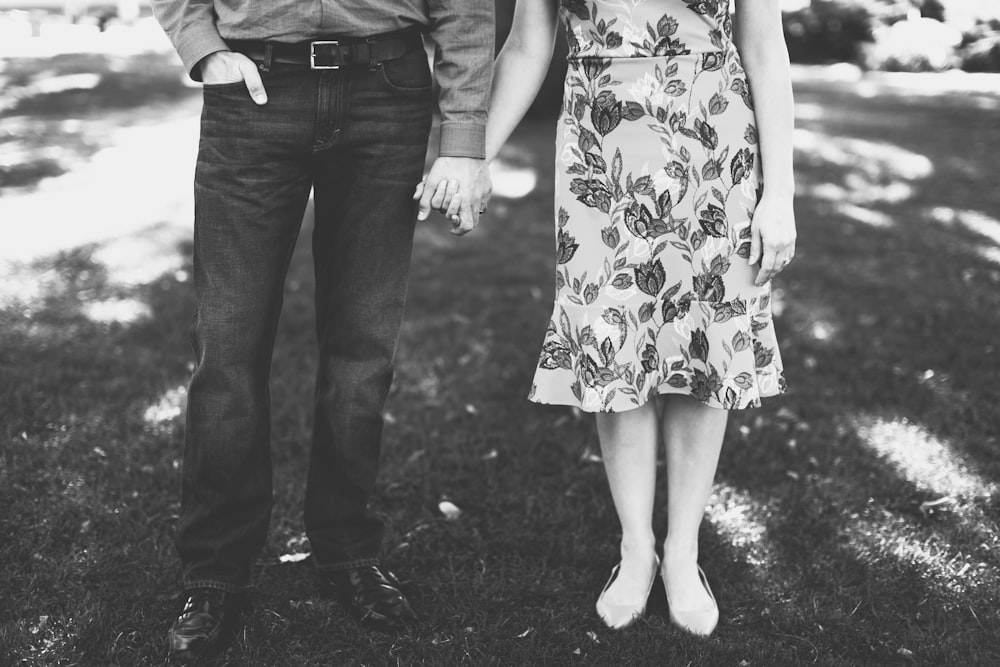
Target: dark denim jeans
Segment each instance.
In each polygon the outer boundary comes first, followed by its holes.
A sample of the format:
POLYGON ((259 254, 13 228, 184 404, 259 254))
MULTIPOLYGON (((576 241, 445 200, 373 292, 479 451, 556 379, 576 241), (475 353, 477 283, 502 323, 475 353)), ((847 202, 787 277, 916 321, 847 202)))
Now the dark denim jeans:
POLYGON ((362 66, 324 72, 280 64, 262 75, 269 99, 265 106, 254 105, 243 83, 205 86, 195 187, 194 267, 197 307, 192 339, 197 363, 189 388, 181 515, 176 542, 186 588, 203 586, 235 591, 247 585, 251 565, 266 540, 272 503, 269 372, 285 277, 311 188, 314 192, 316 218, 313 239, 319 364, 315 394, 315 421, 305 503, 305 525, 317 567, 332 570, 376 562, 384 526, 368 507, 378 468, 383 421, 382 413, 393 375, 393 363, 404 304, 415 217, 412 193, 421 176, 431 119, 431 77, 424 54, 419 51, 372 69, 362 66))

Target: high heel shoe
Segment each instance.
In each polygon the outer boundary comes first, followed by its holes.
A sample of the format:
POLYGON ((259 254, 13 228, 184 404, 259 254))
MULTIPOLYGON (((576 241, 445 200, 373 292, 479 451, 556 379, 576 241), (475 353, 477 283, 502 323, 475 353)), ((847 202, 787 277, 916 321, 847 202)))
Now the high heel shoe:
POLYGON ((701 567, 697 566, 699 578, 712 603, 712 608, 708 610, 677 610, 670 599, 670 593, 666 584, 666 576, 661 572, 668 604, 670 621, 675 625, 684 630, 693 634, 707 637, 713 632, 717 625, 719 618, 718 606, 705 574, 701 567))
POLYGON ((660 564, 659 557, 654 554, 655 564, 646 593, 640 602, 629 604, 613 604, 605 601, 605 595, 612 584, 617 578, 620 571, 621 563, 617 564, 613 569, 609 579, 597 600, 596 607, 597 614, 609 628, 617 630, 626 628, 642 617, 645 612, 647 602, 658 572, 660 564))

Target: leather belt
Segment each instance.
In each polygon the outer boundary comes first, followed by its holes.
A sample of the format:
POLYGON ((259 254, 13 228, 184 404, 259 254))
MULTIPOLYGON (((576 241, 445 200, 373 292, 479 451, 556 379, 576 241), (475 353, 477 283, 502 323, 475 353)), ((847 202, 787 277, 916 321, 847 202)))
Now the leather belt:
POLYGON ((420 31, 411 29, 399 32, 362 38, 352 37, 331 37, 293 43, 255 40, 226 40, 230 49, 243 54, 260 64, 263 69, 269 69, 272 63, 302 65, 314 70, 336 70, 345 67, 361 65, 371 68, 381 62, 399 58, 414 50, 423 49, 423 43, 420 31))

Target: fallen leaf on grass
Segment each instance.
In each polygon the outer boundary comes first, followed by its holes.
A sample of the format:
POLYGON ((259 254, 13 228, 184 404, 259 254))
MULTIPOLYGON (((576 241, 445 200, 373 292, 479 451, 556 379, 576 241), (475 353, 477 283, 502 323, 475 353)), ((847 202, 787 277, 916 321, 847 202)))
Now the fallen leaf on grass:
POLYGON ((919 508, 922 513, 928 513, 933 511, 934 509, 943 505, 948 505, 953 504, 956 502, 954 498, 947 496, 931 501, 925 501, 920 504, 919 508))
POLYGON ((446 520, 453 521, 459 519, 462 512, 455 504, 448 500, 439 501, 438 509, 441 514, 446 520))
POLYGON ((493 449, 481 457, 484 460, 492 460, 498 458, 498 451, 495 449, 493 449))
POLYGON ((530 627, 525 630, 525 631, 518 635, 517 634, 517 638, 524 638, 528 636, 533 630, 534 629, 530 627))
POLYGON ((285 554, 279 557, 279 562, 284 563, 293 563, 302 561, 308 558, 310 554, 308 553, 292 553, 288 554, 285 554))

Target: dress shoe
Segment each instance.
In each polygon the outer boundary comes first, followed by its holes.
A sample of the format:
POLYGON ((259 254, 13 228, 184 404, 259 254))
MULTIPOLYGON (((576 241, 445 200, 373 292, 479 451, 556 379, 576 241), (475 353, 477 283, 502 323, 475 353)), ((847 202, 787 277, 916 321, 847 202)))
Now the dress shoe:
POLYGON ((246 596, 241 593, 230 593, 216 589, 198 588, 187 591, 185 604, 180 614, 174 622, 169 634, 169 653, 173 662, 182 664, 217 658, 231 646, 240 626, 240 618, 246 605, 246 596))
POLYGON ((416 622, 416 616, 405 596, 401 591, 399 582, 391 572, 383 571, 377 564, 344 570, 321 573, 322 578, 333 588, 339 600, 351 617, 364 627, 385 632, 400 632, 416 622))
POLYGON ((647 602, 658 571, 660 562, 658 557, 654 554, 655 564, 653 568, 653 573, 645 594, 642 599, 630 604, 613 604, 606 601, 605 596, 612 583, 616 580, 620 571, 621 563, 615 566, 609 579, 596 602, 596 611, 604 623, 611 629, 623 629, 631 625, 645 614, 647 602))
POLYGON ((717 604, 705 574, 701 567, 697 566, 698 576, 712 603, 712 607, 708 609, 686 610, 677 609, 670 598, 670 593, 666 585, 666 576, 663 575, 664 587, 669 607, 669 616, 672 623, 683 630, 696 635, 708 637, 714 631, 719 619, 719 612, 717 604))

